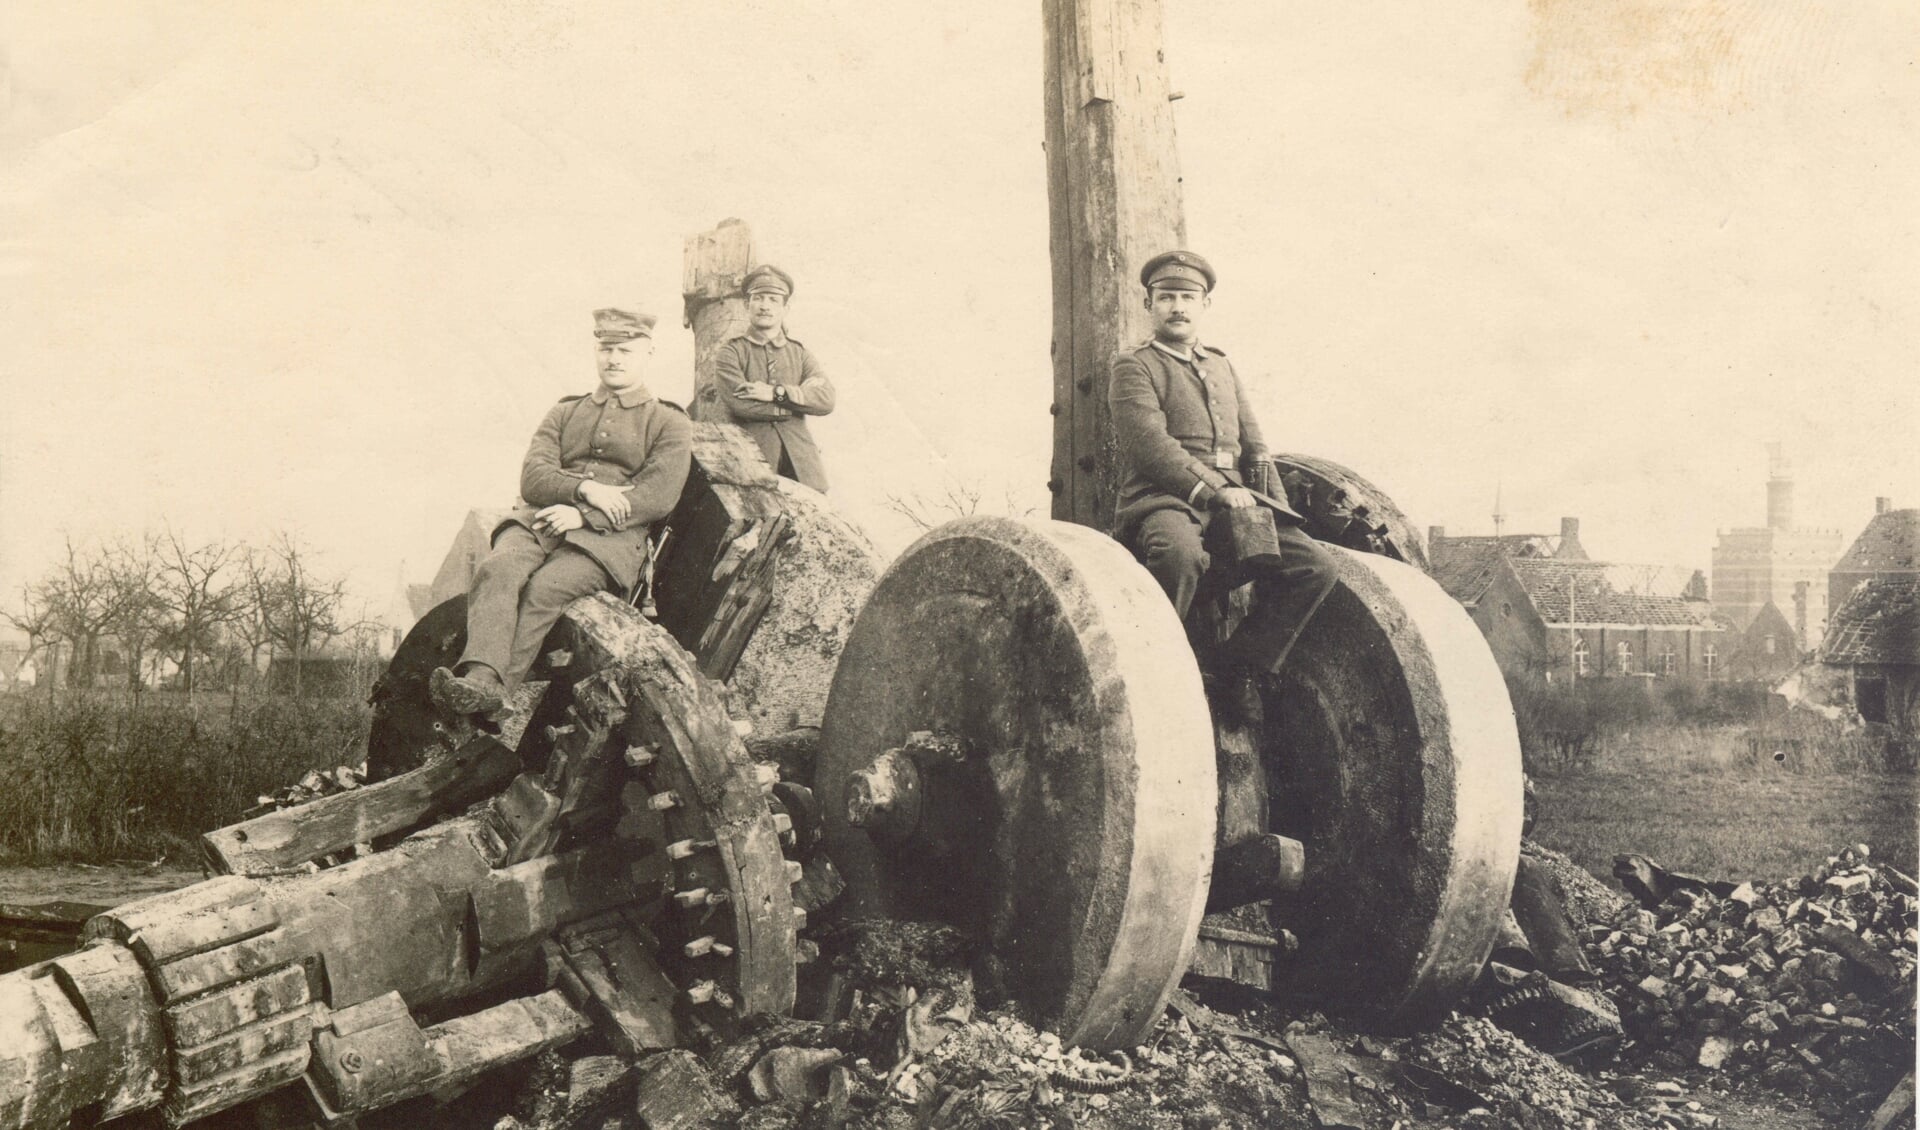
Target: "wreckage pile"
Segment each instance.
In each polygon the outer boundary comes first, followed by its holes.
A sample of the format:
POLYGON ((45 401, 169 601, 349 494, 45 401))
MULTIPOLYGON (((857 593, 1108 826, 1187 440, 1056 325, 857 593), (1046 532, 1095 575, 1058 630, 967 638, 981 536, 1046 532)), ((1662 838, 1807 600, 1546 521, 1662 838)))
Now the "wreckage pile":
POLYGON ((1615 873, 1640 902, 1588 926, 1587 952, 1620 1010, 1630 1043, 1622 1050, 1623 1062, 1675 1071, 1695 1067, 1756 1078, 1778 1092, 1870 1106, 1912 1065, 1915 1043, 1916 890, 1914 880, 1892 867, 1874 864, 1865 845, 1844 850, 1808 876, 1776 884, 1720 884, 1666 871, 1640 856, 1620 856, 1615 873))

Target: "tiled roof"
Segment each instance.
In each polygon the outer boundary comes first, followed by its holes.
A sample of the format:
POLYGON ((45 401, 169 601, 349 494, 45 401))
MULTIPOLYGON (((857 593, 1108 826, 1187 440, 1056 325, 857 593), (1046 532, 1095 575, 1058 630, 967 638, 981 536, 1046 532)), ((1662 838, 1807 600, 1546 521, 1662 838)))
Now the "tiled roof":
POLYGON ((1853 664, 1858 663, 1920 665, 1920 575, 1873 577, 1859 584, 1830 620, 1822 650, 1822 660, 1832 664, 1853 664))
POLYGON ((1498 536, 1444 536, 1433 540, 1428 548, 1431 573, 1444 590, 1469 608, 1481 598, 1491 584, 1501 557, 1528 558, 1553 556, 1558 539, 1540 535, 1502 535, 1498 536))
POLYGON ((1668 570, 1652 566, 1615 565, 1601 562, 1548 559, 1516 559, 1510 562, 1543 620, 1549 625, 1586 624, 1628 627, 1693 626, 1715 630, 1718 626, 1704 602, 1689 602, 1663 587, 1668 570))
POLYGON ((1920 572, 1920 509, 1901 509, 1877 513, 1834 568, 1834 572, 1920 572))

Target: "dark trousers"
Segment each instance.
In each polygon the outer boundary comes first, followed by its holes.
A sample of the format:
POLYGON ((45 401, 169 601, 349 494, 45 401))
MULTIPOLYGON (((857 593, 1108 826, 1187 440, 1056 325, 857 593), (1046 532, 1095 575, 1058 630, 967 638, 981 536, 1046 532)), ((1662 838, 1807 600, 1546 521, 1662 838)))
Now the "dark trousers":
MULTIPOLYGON (((1263 571, 1254 581, 1254 601, 1268 653, 1276 656, 1268 666, 1277 669, 1314 612, 1332 588, 1338 576, 1332 558, 1298 526, 1289 522, 1275 521, 1281 556, 1277 566, 1263 571)), ((1165 590, 1184 623, 1197 594, 1201 593, 1211 559, 1203 544, 1203 527, 1197 518, 1183 509, 1169 508, 1150 513, 1140 524, 1135 540, 1143 563, 1165 590)))
POLYGON ((572 600, 612 587, 612 579, 594 557, 558 539, 542 539, 521 525, 510 525, 498 532, 492 548, 477 569, 468 597, 466 648, 456 669, 463 673, 470 664, 482 664, 496 671, 510 692, 517 687, 533 665, 547 635, 572 600))

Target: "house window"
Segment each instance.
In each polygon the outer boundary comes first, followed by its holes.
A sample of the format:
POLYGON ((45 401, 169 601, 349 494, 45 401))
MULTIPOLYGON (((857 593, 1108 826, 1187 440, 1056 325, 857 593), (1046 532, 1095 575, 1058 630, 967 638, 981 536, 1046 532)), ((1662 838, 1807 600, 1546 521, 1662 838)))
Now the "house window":
POLYGON ((1776 654, 1777 648, 1776 636, 1769 634, 1763 638, 1763 649, 1765 654, 1770 655, 1776 654))
POLYGON ((1589 649, 1584 637, 1576 636, 1574 642, 1572 652, 1572 662, 1574 673, 1578 675, 1588 675, 1588 661, 1589 649))
POLYGON ((1630 643, 1622 641, 1617 644, 1616 651, 1616 659, 1618 674, 1628 674, 1632 672, 1632 651, 1630 643))
POLYGON ((1705 676, 1709 681, 1715 677, 1717 654, 1714 644, 1709 642, 1704 647, 1702 656, 1705 676))
POLYGON ((1676 655, 1672 645, 1668 644, 1660 655, 1660 674, 1664 676, 1671 676, 1675 673, 1676 663, 1676 655))

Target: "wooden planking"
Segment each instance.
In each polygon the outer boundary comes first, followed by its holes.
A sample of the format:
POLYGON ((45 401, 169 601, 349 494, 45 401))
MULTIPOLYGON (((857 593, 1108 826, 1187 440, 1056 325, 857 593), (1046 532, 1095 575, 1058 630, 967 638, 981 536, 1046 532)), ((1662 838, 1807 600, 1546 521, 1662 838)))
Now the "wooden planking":
POLYGON ((260 898, 259 886, 245 877, 224 875, 187 887, 128 902, 88 921, 83 929, 83 936, 88 940, 103 938, 124 942, 140 931, 180 917, 232 907, 260 898))
POLYGON ((1276 944, 1272 939, 1256 934, 1208 925, 1202 925, 1188 971, 1191 975, 1227 980, 1239 985, 1269 991, 1274 985, 1273 963, 1276 944))
POLYGON ((151 968, 150 975, 164 1002, 171 1003, 233 982, 256 977, 286 963, 293 957, 289 936, 280 929, 276 928, 263 934, 214 950, 151 968))
POLYGON ((138 957, 150 965, 160 965, 202 953, 271 930, 279 925, 278 913, 269 901, 263 899, 168 920, 158 921, 134 934, 128 943, 138 957))
POLYGON ((310 1009, 303 1009, 268 1018, 199 1045, 174 1048, 173 1058, 175 1078, 180 1086, 192 1086, 239 1069, 245 1064, 305 1046, 312 1035, 313 1021, 310 1009))
POLYGON ((228 1108, 294 1081, 304 1072, 310 1057, 310 1048, 304 1044, 265 1059, 246 1064, 238 1069, 191 1087, 176 1088, 170 1093, 162 1111, 168 1126, 176 1127, 228 1108))
POLYGON ((673 1008, 678 991, 631 928, 620 928, 562 939, 565 958, 587 995, 583 1007, 605 1039, 622 1055, 633 1057, 678 1044, 673 1008))
POLYGON ((716 1087, 713 1078, 699 1058, 690 1051, 676 1049, 659 1053, 638 1064, 636 1113, 646 1130, 703 1130, 738 1111, 716 1087))
POLYGON ((566 1044, 592 1030, 588 1018, 573 1008, 559 990, 551 990, 534 996, 516 999, 424 1029, 424 1034, 442 1069, 431 1081, 433 1090, 456 1090, 487 1071, 566 1044))
POLYGON ((174 1045, 188 1047, 206 1043, 224 1034, 261 1020, 302 1007, 311 1000, 307 978, 301 966, 289 965, 274 970, 264 976, 233 985, 214 994, 171 1006, 163 1011, 163 1020, 174 1045))
POLYGON ((1045 0, 1045 109, 1053 292, 1054 440, 1052 517, 1106 530, 1111 527, 1118 473, 1106 396, 1109 360, 1118 349, 1146 339, 1150 324, 1140 302, 1137 271, 1150 255, 1185 244, 1185 224, 1158 0, 1045 0))
POLYGON ((381 782, 232 825, 202 836, 203 852, 215 870, 235 874, 271 874, 411 828, 440 813, 459 810, 497 791, 520 770, 517 754, 488 735, 477 734, 445 758, 381 782))

